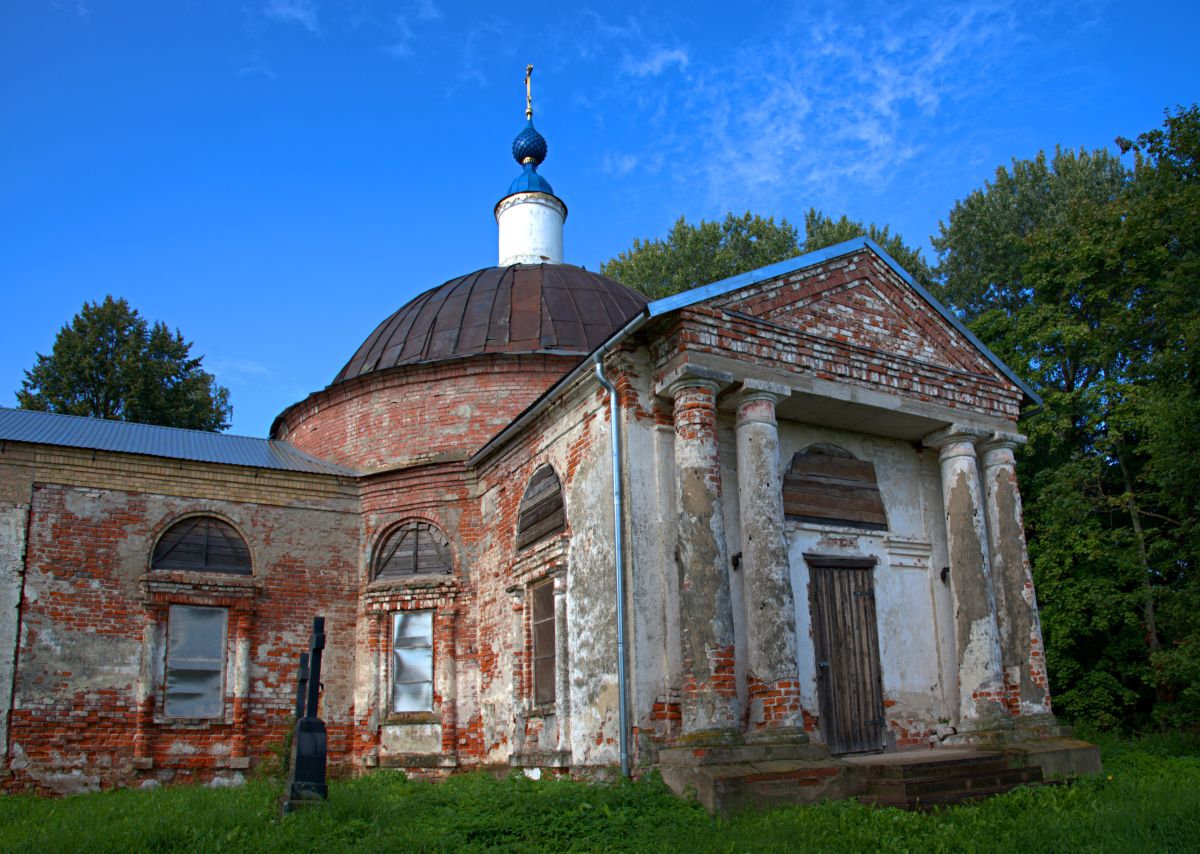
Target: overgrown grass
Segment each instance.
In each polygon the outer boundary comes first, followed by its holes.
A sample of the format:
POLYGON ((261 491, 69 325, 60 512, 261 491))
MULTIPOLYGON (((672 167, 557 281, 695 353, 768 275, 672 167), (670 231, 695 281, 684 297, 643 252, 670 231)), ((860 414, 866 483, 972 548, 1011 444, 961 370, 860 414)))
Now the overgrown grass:
POLYGON ((513 778, 501 781, 482 774, 463 775, 437 785, 411 781, 389 771, 331 785, 330 802, 279 820, 276 809, 279 784, 258 779, 239 789, 169 788, 150 791, 125 790, 58 800, 0 797, 0 851, 287 851, 695 851, 699 852, 814 851, 964 852, 1015 851, 1200 852, 1200 741, 1158 738, 1130 741, 1103 739, 1105 774, 1067 787, 1024 789, 978 804, 924 815, 838 802, 714 820, 694 805, 676 799, 657 781, 608 786, 513 778))

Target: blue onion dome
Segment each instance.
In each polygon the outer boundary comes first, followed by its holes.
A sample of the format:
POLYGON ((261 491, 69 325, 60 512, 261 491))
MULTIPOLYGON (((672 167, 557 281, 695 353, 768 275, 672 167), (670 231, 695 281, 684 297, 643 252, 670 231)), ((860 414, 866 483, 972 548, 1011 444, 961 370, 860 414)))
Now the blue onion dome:
POLYGON ((515 179, 509 187, 507 195, 509 196, 522 192, 540 192, 550 195, 554 195, 551 185, 543 176, 537 173, 534 163, 530 161, 524 165, 522 174, 515 179))
POLYGON ((535 129, 531 118, 525 127, 514 140, 512 148, 514 159, 523 166, 530 162, 535 168, 545 160, 548 149, 545 138, 535 129))

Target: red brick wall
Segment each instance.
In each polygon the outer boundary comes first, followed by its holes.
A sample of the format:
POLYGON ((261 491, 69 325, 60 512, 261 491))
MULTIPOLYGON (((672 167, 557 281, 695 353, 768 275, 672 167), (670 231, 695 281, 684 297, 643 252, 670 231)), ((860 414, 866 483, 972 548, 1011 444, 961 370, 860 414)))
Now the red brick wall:
POLYGON ((334 385, 287 409, 276 426, 274 438, 287 440, 307 453, 366 472, 440 454, 472 453, 503 428, 579 362, 578 357, 530 356, 488 356, 427 365, 398 367, 334 385))
POLYGON ((293 708, 296 656, 306 648, 312 615, 325 615, 328 637, 322 706, 328 728, 331 760, 344 761, 349 748, 357 575, 357 516, 340 511, 197 499, 38 482, 33 491, 17 674, 17 700, 10 731, 11 775, 4 788, 51 793, 135 783, 144 778, 177 781, 206 778, 238 769, 229 759, 240 751, 258 759, 268 754, 267 746, 284 738, 283 721, 293 708), (175 722, 161 715, 161 686, 155 684, 138 721, 144 631, 150 621, 164 621, 170 603, 229 607, 224 719, 200 723, 175 722), (247 539, 256 569, 252 579, 207 576, 204 584, 191 573, 156 573, 154 590, 143 586, 155 537, 176 518, 194 512, 215 513, 233 522, 247 539), (239 629, 250 641, 249 696, 235 707, 233 659, 239 629), (140 755, 153 759, 152 768, 135 768, 135 741, 140 755), (242 596, 249 584, 258 595, 242 596))
POLYGON ((668 318, 652 348, 661 365, 680 350, 752 360, 762 366, 880 390, 908 398, 1016 421, 1023 394, 872 252, 863 251, 697 305, 668 318))

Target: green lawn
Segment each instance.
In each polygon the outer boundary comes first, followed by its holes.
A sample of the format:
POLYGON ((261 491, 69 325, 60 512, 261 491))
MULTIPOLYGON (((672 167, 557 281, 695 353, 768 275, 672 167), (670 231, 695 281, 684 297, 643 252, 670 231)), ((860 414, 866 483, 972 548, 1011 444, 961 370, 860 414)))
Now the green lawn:
POLYGON ((126 790, 55 800, 0 796, 0 851, 282 851, 715 851, 1007 851, 1200 852, 1200 748, 1177 740, 1153 739, 1135 743, 1108 741, 1104 745, 1105 774, 1070 786, 1019 790, 980 804, 923 815, 841 802, 751 814, 724 821, 711 819, 699 808, 676 799, 655 781, 611 786, 515 778, 499 781, 482 774, 463 775, 437 785, 408 781, 401 774, 385 772, 331 785, 330 802, 280 820, 275 810, 280 784, 260 779, 238 789, 170 788, 148 791, 126 790))

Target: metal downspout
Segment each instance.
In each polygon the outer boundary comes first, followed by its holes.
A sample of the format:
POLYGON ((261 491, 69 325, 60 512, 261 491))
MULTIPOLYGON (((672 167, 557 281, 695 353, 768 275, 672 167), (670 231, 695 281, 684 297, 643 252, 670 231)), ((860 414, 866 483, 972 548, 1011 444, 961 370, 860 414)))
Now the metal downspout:
POLYGON ((613 483, 614 535, 617 612, 617 658, 619 717, 619 741, 621 772, 624 777, 629 778, 628 714, 626 661, 625 648, 625 609, 623 546, 623 516, 620 430, 618 397, 615 387, 604 374, 602 364, 603 350, 595 356, 595 372, 598 380, 607 392, 610 406, 611 451, 613 483))

